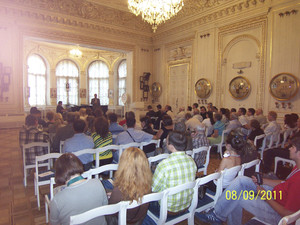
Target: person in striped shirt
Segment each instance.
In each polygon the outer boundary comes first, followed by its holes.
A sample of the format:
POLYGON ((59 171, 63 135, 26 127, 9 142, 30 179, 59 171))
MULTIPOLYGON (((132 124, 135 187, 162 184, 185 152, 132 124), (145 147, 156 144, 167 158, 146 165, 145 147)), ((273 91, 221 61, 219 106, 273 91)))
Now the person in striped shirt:
MULTIPOLYGON (((94 148, 99 148, 107 146, 112 144, 112 135, 110 131, 109 133, 109 125, 107 119, 103 117, 100 117, 95 120, 95 125, 94 123, 95 128, 95 132, 91 134, 94 142, 94 148)), ((100 164, 100 165, 104 165, 109 164, 112 162, 112 150, 108 150, 104 152, 99 154, 100 164)))

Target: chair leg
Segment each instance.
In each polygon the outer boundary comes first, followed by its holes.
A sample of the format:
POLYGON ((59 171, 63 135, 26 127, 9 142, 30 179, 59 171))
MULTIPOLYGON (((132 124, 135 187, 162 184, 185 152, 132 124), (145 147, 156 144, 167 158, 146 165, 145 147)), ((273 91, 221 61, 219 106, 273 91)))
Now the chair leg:
POLYGON ((28 186, 27 185, 27 178, 26 169, 24 167, 24 187, 28 186))
POLYGON ((46 201, 45 202, 45 211, 46 223, 50 222, 49 221, 48 214, 48 205, 46 201))
POLYGON ((40 200, 39 191, 39 187, 38 184, 36 188, 37 196, 37 200, 38 210, 40 210, 40 200))

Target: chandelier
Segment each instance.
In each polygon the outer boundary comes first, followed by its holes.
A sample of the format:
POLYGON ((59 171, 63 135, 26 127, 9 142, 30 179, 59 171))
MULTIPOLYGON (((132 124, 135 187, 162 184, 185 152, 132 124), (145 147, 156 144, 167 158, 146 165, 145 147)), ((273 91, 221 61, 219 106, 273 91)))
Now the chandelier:
POLYGON ((128 0, 128 7, 131 12, 137 16, 140 14, 142 15, 142 19, 151 24, 152 26, 153 32, 155 33, 157 26, 174 16, 182 9, 183 5, 184 5, 183 0, 128 0))
POLYGON ((79 50, 78 46, 77 48, 75 48, 71 50, 70 49, 70 53, 73 57, 80 58, 81 58, 82 54, 83 53, 79 50))

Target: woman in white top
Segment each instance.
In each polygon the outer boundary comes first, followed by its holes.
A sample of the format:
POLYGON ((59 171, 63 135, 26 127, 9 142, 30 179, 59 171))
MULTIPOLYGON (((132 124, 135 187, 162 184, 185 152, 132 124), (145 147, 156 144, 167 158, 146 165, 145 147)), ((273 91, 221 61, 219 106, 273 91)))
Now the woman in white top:
POLYGON ((210 111, 209 110, 206 114, 206 118, 201 122, 205 125, 206 129, 206 135, 207 137, 211 136, 211 133, 212 135, 214 129, 213 126, 214 122, 213 115, 214 114, 210 111))

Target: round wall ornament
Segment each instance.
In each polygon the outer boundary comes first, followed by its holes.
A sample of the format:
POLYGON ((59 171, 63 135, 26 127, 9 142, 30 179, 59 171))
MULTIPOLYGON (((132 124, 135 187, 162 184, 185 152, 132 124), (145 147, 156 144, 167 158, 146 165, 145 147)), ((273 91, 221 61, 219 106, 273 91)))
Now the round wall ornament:
POLYGON ((204 78, 202 78, 198 80, 195 84, 195 92, 198 97, 204 99, 208 98, 210 96, 212 88, 210 81, 204 78))
POLYGON ((160 83, 158 82, 154 82, 151 86, 150 91, 151 95, 155 98, 161 97, 160 96, 162 92, 162 87, 160 83))
POLYGON ((279 73, 271 79, 269 86, 269 90, 271 95, 276 99, 281 101, 285 101, 289 100, 295 96, 298 92, 299 88, 299 82, 297 78, 293 75, 289 73, 279 73))
POLYGON ((251 90, 251 86, 249 80, 246 78, 242 76, 237 76, 230 81, 229 86, 229 91, 232 97, 236 99, 240 100, 244 99, 249 96, 251 90))

